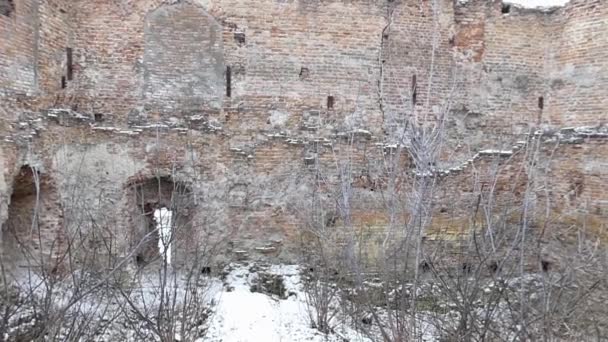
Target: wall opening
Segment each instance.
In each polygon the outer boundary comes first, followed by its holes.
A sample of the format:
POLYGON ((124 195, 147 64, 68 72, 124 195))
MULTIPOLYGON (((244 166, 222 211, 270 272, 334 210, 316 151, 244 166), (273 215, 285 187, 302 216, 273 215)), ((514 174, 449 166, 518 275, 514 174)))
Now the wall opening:
POLYGON ((9 16, 14 12, 15 8, 14 1, 12 0, 0 0, 0 15, 9 16))
POLYGON ((497 262, 495 261, 493 261, 488 264, 488 268, 491 273, 494 274, 498 272, 499 266, 497 262))
POLYGON ((414 75, 412 77, 412 105, 414 105, 415 106, 417 102, 417 77, 418 76, 414 75))
POLYGON ((191 233, 191 226, 190 211, 193 204, 190 188, 182 182, 176 182, 170 176, 147 179, 132 186, 134 193, 132 198, 135 203, 132 216, 133 226, 131 237, 131 245, 137 248, 135 259, 138 266, 143 267, 152 263, 165 262, 169 264, 175 264, 176 256, 180 254, 191 233))
POLYGON ((541 95, 538 99, 538 108, 542 110, 543 108, 544 110, 544 97, 542 96, 541 95))
POLYGON ((61 79, 61 88, 64 89, 67 87, 67 81, 66 76, 62 76, 61 79))
POLYGON ((327 99, 327 109, 334 109, 335 101, 335 100, 334 96, 328 96, 327 99))
POLYGON ((246 36, 244 32, 235 32, 234 34, 234 38, 237 44, 240 46, 244 45, 246 42, 246 36))
POLYGON ((66 58, 67 70, 66 72, 67 80, 73 80, 73 52, 72 48, 67 47, 66 50, 66 58))
POLYGON ((309 69, 305 67, 301 67, 299 75, 299 79, 302 80, 308 80, 310 75, 310 71, 309 69))
POLYGON ((543 272, 549 272, 551 268, 551 262, 550 262, 546 260, 541 260, 541 268, 543 272))
POLYGON ((426 273, 430 271, 431 271, 431 265, 426 261, 422 261, 424 262, 420 263, 419 268, 421 272, 426 273))
POLYGON ((226 97, 231 97, 231 82, 232 74, 231 67, 229 66, 227 66, 226 71, 226 97))
POLYGON ((506 14, 510 13, 511 9, 511 5, 507 4, 505 4, 503 3, 501 8, 501 12, 502 14, 506 14))
POLYGON ((39 172, 28 165, 23 165, 15 177, 13 184, 13 190, 8 208, 8 217, 2 228, 2 248, 4 260, 13 265, 18 266, 27 266, 27 261, 38 247, 35 243, 38 239, 35 237, 37 220, 36 213, 36 205, 39 198, 35 179, 39 179, 39 172))
POLYGON ((97 122, 102 122, 103 120, 103 114, 101 113, 95 113, 94 116, 94 121, 97 122))

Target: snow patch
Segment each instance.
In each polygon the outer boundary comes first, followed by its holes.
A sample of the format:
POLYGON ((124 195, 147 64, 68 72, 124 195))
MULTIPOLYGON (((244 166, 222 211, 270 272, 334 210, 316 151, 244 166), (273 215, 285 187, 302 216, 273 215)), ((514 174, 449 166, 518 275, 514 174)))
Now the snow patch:
POLYGON ((286 290, 290 295, 285 299, 281 299, 258 292, 251 292, 251 286, 258 274, 247 265, 233 266, 233 270, 226 276, 225 290, 218 294, 217 300, 218 304, 212 319, 207 336, 196 342, 251 342, 255 341, 266 342, 278 342, 282 341, 299 342, 309 341, 316 342, 341 342, 345 340, 353 342, 369 342, 369 340, 348 327, 344 326, 336 328, 336 334, 326 335, 311 327, 300 276, 300 268, 295 265, 273 265, 263 271, 269 274, 281 276, 286 290))

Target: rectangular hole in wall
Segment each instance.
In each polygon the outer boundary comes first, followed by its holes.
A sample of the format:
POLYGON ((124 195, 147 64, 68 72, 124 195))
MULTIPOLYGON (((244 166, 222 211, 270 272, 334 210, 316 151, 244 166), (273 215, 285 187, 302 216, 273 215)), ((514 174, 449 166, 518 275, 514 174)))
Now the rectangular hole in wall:
POLYGON ((61 79, 61 88, 64 89, 67 87, 67 81, 66 76, 62 76, 61 79))
POLYGON ((328 96, 327 99, 327 109, 332 109, 334 108, 335 100, 334 96, 328 96))
POLYGON ((72 48, 67 47, 66 50, 66 54, 67 74, 67 80, 72 80, 73 78, 73 53, 72 48))
POLYGON ((94 121, 97 122, 102 122, 103 120, 103 114, 101 113, 95 113, 94 116, 94 121))
POLYGON ((15 8, 14 1, 12 0, 0 0, 0 15, 7 16, 9 16, 14 12, 15 8))
POLYGON ((416 105, 417 101, 417 77, 418 76, 414 75, 412 77, 412 105, 416 105))
POLYGON ((305 67, 301 67, 299 75, 299 79, 301 80, 305 80, 309 79, 310 71, 309 69, 305 67))
POLYGON ((511 9, 511 6, 508 4, 504 4, 503 2, 502 6, 501 11, 502 14, 506 14, 510 13, 511 9))
POLYGON ((538 99, 538 106, 540 110, 544 109, 544 97, 542 96, 541 95, 538 99))
POLYGON ((227 97, 231 97, 231 67, 229 66, 227 66, 226 71, 226 95, 227 97))
POLYGON ((235 32, 234 34, 234 38, 238 45, 241 46, 245 44, 246 42, 246 37, 244 32, 235 32))

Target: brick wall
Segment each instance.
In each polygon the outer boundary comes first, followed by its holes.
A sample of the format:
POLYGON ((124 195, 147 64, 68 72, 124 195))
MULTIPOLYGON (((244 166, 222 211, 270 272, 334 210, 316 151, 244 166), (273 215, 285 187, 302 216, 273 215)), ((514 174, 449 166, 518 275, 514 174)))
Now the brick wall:
POLYGON ((437 1, 438 8, 434 8, 432 2, 398 1, 389 7, 390 18, 383 36, 383 52, 382 57, 384 69, 383 88, 385 107, 385 126, 394 124, 401 127, 406 117, 414 115, 427 115, 432 122, 447 102, 455 81, 453 72, 454 62, 452 56, 450 43, 454 21, 454 15, 451 1, 437 1))
POLYGON ((152 108, 163 108, 168 111, 178 109, 182 106, 220 108, 225 92, 224 76, 225 70, 223 55, 222 28, 216 21, 198 6, 184 3, 162 6, 148 14, 145 22, 144 67, 144 85, 143 96, 147 105, 152 108))
POLYGON ((66 49, 69 45, 69 34, 71 26, 69 20, 70 2, 65 0, 40 1, 36 0, 15 0, 15 10, 8 16, 0 15, 0 90, 4 93, 30 95, 53 94, 61 89, 61 78, 66 75, 66 49))
POLYGON ((37 43, 38 35, 37 25, 38 7, 34 0, 26 1, 15 1, 15 10, 8 16, 0 15, 0 89, 4 92, 27 93, 33 93, 36 89, 37 78, 35 65, 37 60, 37 43))
MULTIPOLYGON (((364 2, 345 3, 337 0, 323 4, 292 2, 258 1, 254 7, 244 1, 210 1, 204 9, 222 25, 223 39, 214 49, 223 47, 225 63, 231 70, 231 98, 225 98, 223 108, 237 110, 241 119, 246 121, 251 129, 296 129, 307 124, 309 110, 328 125, 338 126, 347 121, 351 126, 380 127, 380 121, 376 99, 380 34, 385 21, 383 6, 364 2), (327 111, 328 96, 334 96, 333 110, 327 111)), ((124 120, 128 112, 142 105, 142 90, 147 76, 141 59, 148 55, 143 31, 146 14, 159 6, 160 1, 143 1, 125 4, 119 9, 111 0, 93 3, 81 1, 75 5, 79 25, 77 55, 82 62, 79 67, 80 80, 76 86, 83 90, 78 92, 85 98, 82 102, 116 116, 116 121, 124 120)), ((215 88, 224 88, 224 79, 217 79, 218 73, 214 70, 215 88)), ((178 35, 184 30, 169 25, 166 32, 178 35)), ((183 59, 196 56, 188 51, 176 49, 183 59)), ((178 26, 188 24, 177 19, 178 26)), ((165 11, 166 4, 156 11, 165 11)), ((189 65, 184 70, 195 66, 189 65)))
POLYGON ((73 46, 73 30, 77 29, 73 25, 71 18, 71 1, 67 0, 54 0, 52 1, 39 1, 39 44, 38 51, 39 55, 38 64, 39 90, 42 94, 52 96, 62 90, 62 78, 65 78, 66 86, 71 82, 68 78, 67 49, 73 46))
MULTIPOLYGON (((429 234, 457 235, 465 223, 450 220, 450 215, 468 213, 480 191, 479 183, 499 165, 502 173, 499 184, 505 204, 514 198, 512 189, 525 185, 521 153, 512 159, 476 154, 481 150, 498 148, 511 151, 515 142, 528 137, 522 133, 568 125, 595 125, 608 120, 606 82, 608 74, 605 33, 608 6, 598 0, 575 0, 562 9, 545 11, 511 8, 506 14, 500 1, 471 0, 465 3, 442 0, 435 9, 430 1, 261 1, 224 0, 169 2, 157 0, 118 1, 49 1, 17 0, 14 16, 0 18, 0 47, 0 78, 3 92, 32 94, 6 111, 13 115, 2 120, 2 158, 5 163, 6 200, 10 198, 12 178, 21 165, 37 165, 49 179, 45 224, 49 231, 70 228, 50 212, 61 211, 72 218, 83 210, 73 197, 74 188, 88 208, 98 208, 91 215, 129 248, 128 219, 132 207, 127 184, 151 178, 158 172, 192 184, 198 202, 192 225, 205 228, 205 234, 227 233, 230 241, 227 253, 249 253, 291 258, 280 246, 292 244, 307 215, 296 207, 306 202, 314 175, 309 164, 319 158, 332 185, 338 175, 334 156, 351 157, 354 193, 353 214, 356 225, 380 234, 387 226, 387 217, 382 206, 383 168, 391 137, 410 115, 424 115, 432 123, 440 112, 449 112, 447 139, 441 169, 456 168, 438 181, 438 209, 429 234), (67 46, 73 49, 73 77, 62 90, 62 77, 67 77, 67 46)), ((542 158, 550 161, 549 192, 554 213, 592 212, 596 221, 605 218, 605 133, 596 131, 573 138, 577 144, 559 144, 554 155, 549 141, 542 158)), ((403 190, 416 179, 409 174, 399 185, 403 190)), ((6 218, 10 202, 1 207, 0 217, 6 218)), ((15 101, 16 96, 4 96, 2 100, 15 101)), ((549 139, 571 139, 560 135, 549 139)))
POLYGON ((591 125, 608 120, 607 110, 608 106, 607 94, 608 78, 608 26, 605 21, 608 16, 608 7, 604 1, 598 0, 573 0, 568 6, 557 13, 561 25, 555 28, 555 39, 551 40, 553 53, 551 57, 551 64, 547 69, 547 85, 549 90, 548 111, 547 116, 550 123, 558 125, 591 125))
POLYGON ((393 125, 392 113, 411 112, 414 75, 417 85, 417 111, 437 112, 446 98, 453 98, 454 120, 462 121, 458 114, 464 112, 482 115, 482 131, 509 133, 519 133, 539 122, 550 125, 591 124, 605 120, 603 90, 607 73, 604 59, 606 6, 599 0, 574 1, 564 8, 550 11, 526 10, 511 5, 509 13, 502 13, 501 1, 474 0, 465 3, 441 1, 434 17, 431 2, 395 1, 390 5, 370 2, 282 3, 262 1, 253 6, 240 1, 228 0, 172 5, 157 1, 121 2, 107 1, 85 2, 17 0, 15 10, 10 17, 0 16, 3 43, 0 63, 4 90, 57 96, 85 111, 106 113, 119 122, 127 122, 127 114, 148 114, 151 98, 164 92, 160 102, 181 101, 188 110, 205 108, 195 101, 179 100, 172 91, 180 86, 159 89, 161 84, 169 85, 165 73, 194 75, 190 81, 180 78, 185 85, 197 80, 214 92, 211 108, 238 108, 239 115, 259 129, 292 129, 308 125, 307 120, 323 121, 322 127, 355 126, 380 131, 380 127, 393 125), (66 47, 74 48, 74 80, 67 82, 68 90, 61 90, 61 78, 67 76, 66 47), (177 7, 193 9, 171 14, 172 25, 154 25, 148 20, 177 7), (382 119, 378 104, 378 80, 382 71, 387 115, 382 119), (203 27, 219 29, 223 38, 206 47, 203 27), (231 69, 231 98, 223 99, 225 66, 231 69), (203 42, 199 50, 184 50, 190 40, 203 42), (147 59, 155 60, 172 70, 154 70, 147 59), (163 39, 171 40, 174 49, 156 49, 163 39), (200 64, 206 56, 214 56, 212 69, 200 64), (434 61, 432 88, 428 89, 431 57, 434 61), (429 89, 433 100, 428 109, 424 106, 429 89), (326 109, 330 95, 333 99, 333 110, 326 109), (154 55, 155 51, 167 51, 163 56, 154 55), (539 97, 543 97, 543 111, 539 107, 539 97))
POLYGON ((456 32, 454 38, 455 58, 460 61, 456 69, 457 87, 455 91, 451 121, 452 129, 452 136, 458 147, 452 149, 456 154, 490 147, 510 149, 514 141, 523 138, 522 134, 532 131, 545 122, 550 101, 547 86, 546 70, 548 61, 551 57, 550 36, 554 29, 556 12, 524 9, 513 6, 503 9, 501 1, 471 1, 455 7, 456 32))

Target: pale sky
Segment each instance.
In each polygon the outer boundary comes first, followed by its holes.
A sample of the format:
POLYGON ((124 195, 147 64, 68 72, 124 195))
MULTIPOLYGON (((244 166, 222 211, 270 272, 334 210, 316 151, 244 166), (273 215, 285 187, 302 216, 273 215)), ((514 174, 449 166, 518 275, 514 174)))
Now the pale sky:
POLYGON ((520 5, 526 7, 542 7, 561 6, 566 4, 569 0, 504 0, 505 3, 510 3, 520 5))

